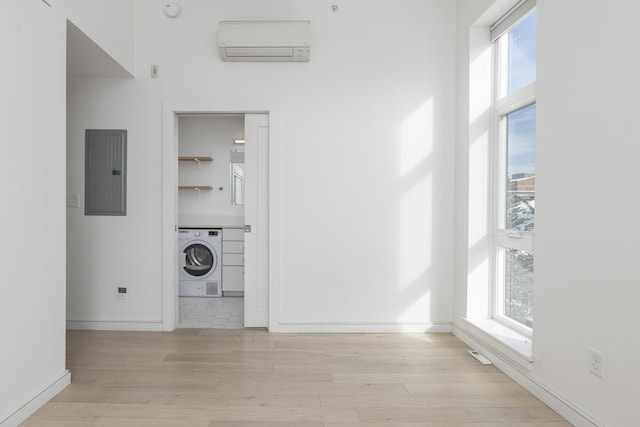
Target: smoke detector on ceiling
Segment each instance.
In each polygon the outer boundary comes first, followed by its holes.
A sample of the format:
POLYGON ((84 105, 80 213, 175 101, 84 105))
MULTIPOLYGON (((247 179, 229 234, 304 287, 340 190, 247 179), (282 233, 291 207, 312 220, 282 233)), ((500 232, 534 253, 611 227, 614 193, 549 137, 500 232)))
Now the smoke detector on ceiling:
POLYGON ((177 17, 180 13, 180 7, 177 3, 173 2, 167 2, 164 7, 164 11, 167 17, 172 18, 173 18, 177 17))

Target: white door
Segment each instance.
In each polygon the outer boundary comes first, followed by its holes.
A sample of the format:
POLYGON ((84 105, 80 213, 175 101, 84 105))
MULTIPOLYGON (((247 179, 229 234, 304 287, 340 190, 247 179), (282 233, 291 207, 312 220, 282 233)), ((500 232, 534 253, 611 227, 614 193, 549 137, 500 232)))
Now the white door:
POLYGON ((244 327, 268 327, 269 279, 269 219, 268 215, 269 187, 269 114, 245 114, 245 260, 244 327))

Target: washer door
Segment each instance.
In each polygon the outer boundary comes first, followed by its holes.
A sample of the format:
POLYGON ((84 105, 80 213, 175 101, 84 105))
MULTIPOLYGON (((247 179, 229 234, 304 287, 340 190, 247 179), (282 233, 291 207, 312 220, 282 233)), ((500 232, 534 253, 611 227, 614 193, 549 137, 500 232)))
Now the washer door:
POLYGON ((188 278, 196 278, 203 279, 209 276, 215 269, 217 265, 217 255, 212 247, 201 241, 192 241, 185 247, 184 247, 180 255, 180 265, 181 273, 188 278))

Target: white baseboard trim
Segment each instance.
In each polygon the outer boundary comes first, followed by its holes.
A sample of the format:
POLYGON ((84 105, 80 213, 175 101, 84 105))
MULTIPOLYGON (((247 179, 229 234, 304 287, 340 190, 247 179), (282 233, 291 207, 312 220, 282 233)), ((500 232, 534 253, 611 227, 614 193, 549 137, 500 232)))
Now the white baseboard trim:
POLYGON ((532 377, 530 372, 522 368, 521 364, 516 361, 511 360, 482 339, 482 337, 474 335, 471 331, 464 329, 461 325, 454 322, 452 325, 453 334, 471 348, 478 351, 484 356, 488 358, 496 367, 575 426, 578 427, 604 427, 604 425, 596 420, 583 410, 532 377))
POLYGON ((4 420, 0 422, 0 427, 17 427, 59 393, 71 383, 71 373, 66 369, 54 382, 10 415, 4 420))
POLYGON ((278 322, 275 328, 270 326, 270 332, 281 333, 452 333, 451 322, 411 323, 343 323, 342 322, 330 323, 292 322, 278 322))
POLYGON ((68 320, 65 327, 69 330, 94 330, 127 331, 163 331, 164 325, 162 321, 105 321, 83 320, 68 320))

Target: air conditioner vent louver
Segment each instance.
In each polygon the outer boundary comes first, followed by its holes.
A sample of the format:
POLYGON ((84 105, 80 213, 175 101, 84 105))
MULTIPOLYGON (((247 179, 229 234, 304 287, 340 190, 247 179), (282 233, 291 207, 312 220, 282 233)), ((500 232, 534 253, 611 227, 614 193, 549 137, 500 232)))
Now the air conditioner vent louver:
POLYGON ((223 61, 266 62, 270 61, 279 62, 308 62, 310 58, 310 21, 219 21, 218 26, 218 50, 223 61))

